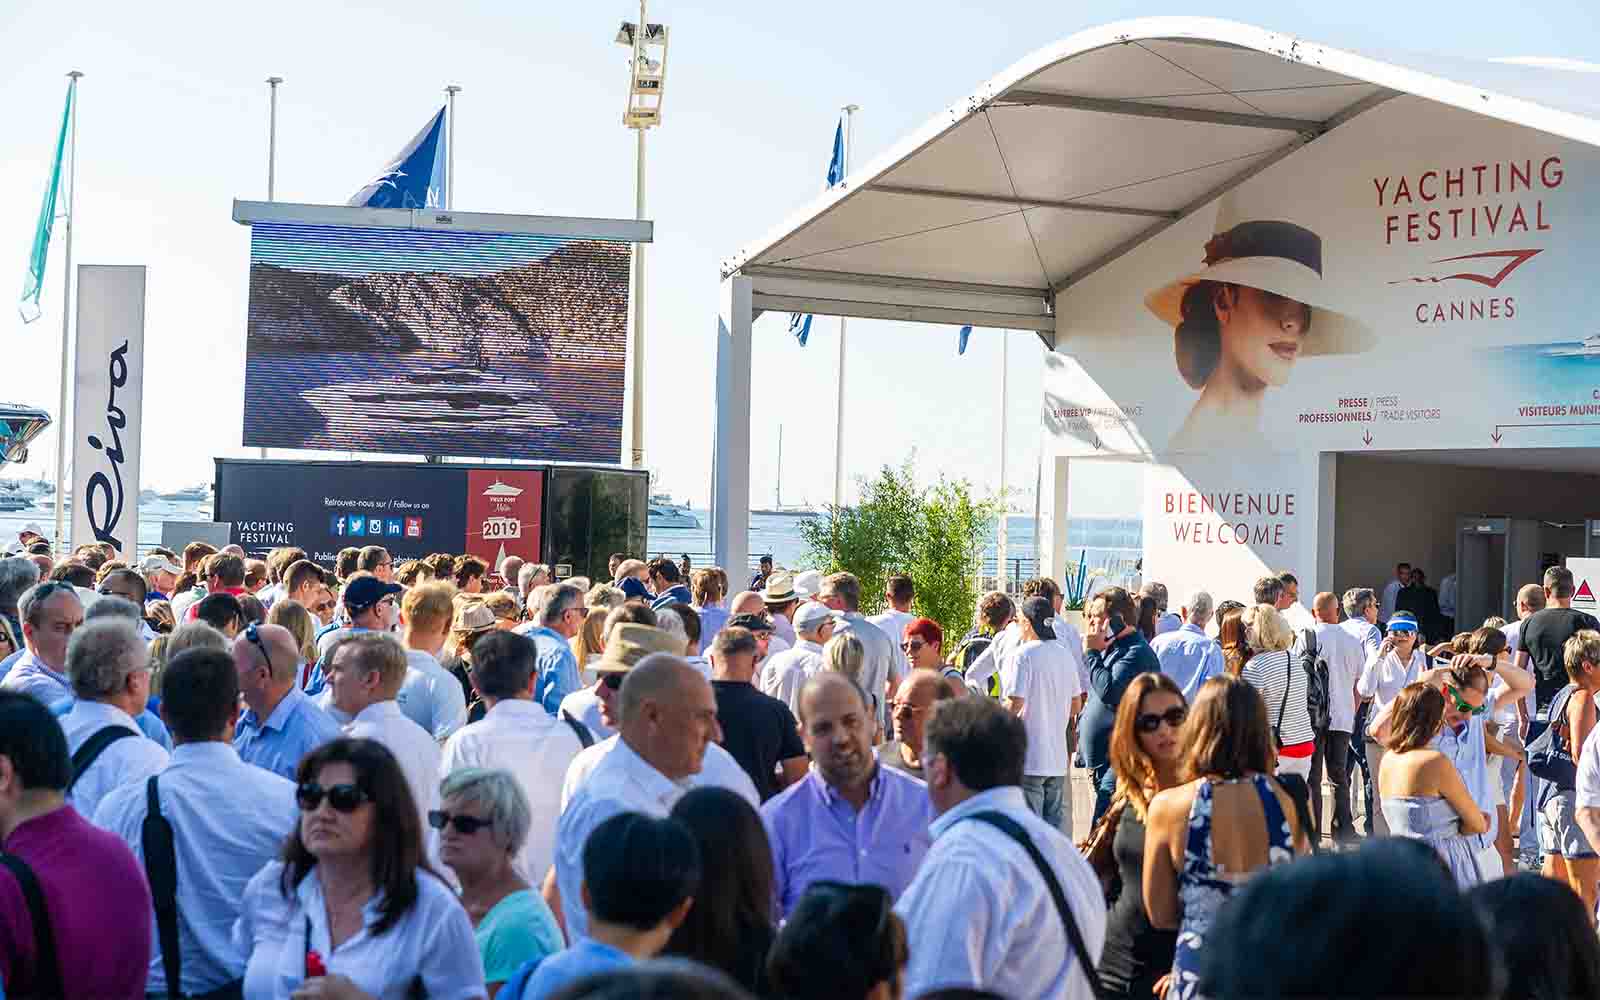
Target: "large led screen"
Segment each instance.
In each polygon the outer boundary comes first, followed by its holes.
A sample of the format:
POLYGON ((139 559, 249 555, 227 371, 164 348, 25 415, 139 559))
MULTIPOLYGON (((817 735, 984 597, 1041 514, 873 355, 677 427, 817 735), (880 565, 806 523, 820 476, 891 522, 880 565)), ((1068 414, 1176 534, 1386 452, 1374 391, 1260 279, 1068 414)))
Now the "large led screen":
POLYGON ((623 242, 523 234, 368 228, 259 222, 252 225, 243 443, 247 446, 614 463, 620 456, 631 245, 623 242))

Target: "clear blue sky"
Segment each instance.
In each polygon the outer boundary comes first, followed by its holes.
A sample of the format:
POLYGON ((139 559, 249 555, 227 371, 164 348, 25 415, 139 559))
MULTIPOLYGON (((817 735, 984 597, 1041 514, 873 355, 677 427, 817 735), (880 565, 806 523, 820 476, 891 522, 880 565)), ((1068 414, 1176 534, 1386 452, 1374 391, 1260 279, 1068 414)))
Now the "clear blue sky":
MULTIPOLYGON (((14 310, 69 68, 83 69, 76 262, 149 266, 144 483, 165 488, 210 479, 212 456, 247 454, 240 444, 248 230, 229 221, 231 198, 265 198, 267 75, 280 75, 278 199, 341 204, 428 119, 449 82, 459 83, 455 205, 462 210, 627 217, 633 214, 633 134, 622 126, 626 51, 612 42, 617 23, 638 13, 629 3, 280 3, 265 5, 13 1, 0 5, 0 85, 8 110, 0 174, 0 332, 9 346, 1 397, 55 409, 62 248, 54 246, 42 320, 24 327, 14 310)), ((663 125, 649 135, 648 213, 657 223, 648 279, 647 460, 675 496, 705 502, 711 464, 713 345, 720 260, 820 191, 839 106, 860 104, 853 161, 859 165, 1023 55, 1093 23, 1186 10, 1169 4, 1013 2, 990 13, 959 3, 712 4, 657 0, 649 14, 673 30, 663 125)), ((1000 334, 977 330, 966 357, 955 356, 955 329, 854 320, 850 325, 846 456, 852 478, 915 454, 920 475, 966 477, 989 489, 998 484, 1000 334)), ((1546 0, 1514 8, 1477 1, 1290 5, 1253 0, 1217 0, 1191 12, 1246 21, 1357 50, 1448 52, 1465 56, 1547 55, 1600 60, 1600 19, 1591 0, 1546 0)), ((784 426, 784 501, 830 499, 837 320, 819 318, 803 351, 773 315, 756 324, 752 488, 755 503, 772 501, 778 426, 784 426)), ((1025 494, 1033 488, 1040 386, 1038 339, 1011 334, 1007 485, 1025 494)), ((22 473, 50 474, 55 441, 47 433, 22 473)))

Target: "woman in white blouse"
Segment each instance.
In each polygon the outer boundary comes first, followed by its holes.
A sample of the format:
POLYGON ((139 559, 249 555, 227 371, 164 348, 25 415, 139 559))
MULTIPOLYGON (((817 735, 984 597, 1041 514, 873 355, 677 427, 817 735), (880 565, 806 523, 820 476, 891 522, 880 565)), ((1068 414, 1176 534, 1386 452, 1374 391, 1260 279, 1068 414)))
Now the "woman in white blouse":
POLYGON ((247 958, 243 992, 249 1000, 395 1000, 424 995, 434 1000, 480 1000, 486 996, 481 960, 469 919, 453 892, 425 862, 419 813, 397 761, 386 748, 370 740, 339 739, 311 752, 300 763, 297 774, 300 818, 282 860, 268 864, 249 882, 234 933, 235 944, 247 958))

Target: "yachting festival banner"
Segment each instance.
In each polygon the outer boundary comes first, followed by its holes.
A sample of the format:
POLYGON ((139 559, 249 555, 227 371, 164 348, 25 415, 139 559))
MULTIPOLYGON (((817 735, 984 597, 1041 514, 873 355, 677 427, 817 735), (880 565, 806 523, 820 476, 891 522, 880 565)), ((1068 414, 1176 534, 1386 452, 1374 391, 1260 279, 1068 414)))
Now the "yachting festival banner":
POLYGON ((315 561, 330 562, 342 548, 381 545, 397 558, 414 558, 440 551, 475 554, 494 567, 502 545, 506 554, 541 562, 544 471, 525 467, 482 467, 436 463, 374 463, 218 460, 215 518, 232 524, 231 540, 257 556, 283 545, 303 547, 315 561))
POLYGON ((1333 502, 1316 457, 1333 452, 1572 447, 1600 445, 1600 290, 1592 265, 1600 240, 1600 149, 1404 96, 1368 112, 1292 154, 1065 292, 1057 303, 1057 352, 1046 359, 1043 423, 1051 452, 1066 457, 1137 457, 1153 464, 1145 495, 1146 571, 1171 584, 1203 577, 1206 560, 1243 558, 1238 579, 1257 569, 1312 569, 1333 502))
POLYGON ((73 546, 95 541, 111 543, 130 562, 137 548, 144 362, 144 313, 146 274, 144 266, 79 265, 77 277, 76 363, 71 431, 72 507, 71 539, 73 546))

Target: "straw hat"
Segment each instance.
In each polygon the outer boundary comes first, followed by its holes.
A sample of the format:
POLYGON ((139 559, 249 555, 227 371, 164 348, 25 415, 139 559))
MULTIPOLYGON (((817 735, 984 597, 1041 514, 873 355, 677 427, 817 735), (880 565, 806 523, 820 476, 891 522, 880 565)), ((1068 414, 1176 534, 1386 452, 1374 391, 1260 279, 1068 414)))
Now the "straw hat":
POLYGON ((814 570, 808 570, 795 575, 793 582, 794 593, 803 600, 814 598, 820 593, 823 577, 820 571, 814 570))
POLYGON ((452 626, 452 630, 458 633, 475 633, 494 629, 497 621, 493 612, 479 600, 458 606, 452 626))
POLYGON ((785 604, 797 597, 793 577, 790 573, 783 571, 778 571, 769 575, 761 595, 763 602, 767 604, 785 604))
POLYGON ((1360 353, 1372 348, 1376 338, 1364 322, 1333 305, 1322 279, 1322 241, 1318 234, 1297 224, 1279 220, 1240 220, 1232 192, 1219 200, 1213 238, 1206 244, 1202 269, 1151 292, 1145 298, 1146 308, 1174 329, 1182 322, 1182 300, 1189 288, 1202 281, 1229 283, 1264 290, 1312 307, 1312 322, 1301 343, 1301 356, 1360 353))
POLYGON ((686 642, 660 629, 644 625, 629 623, 620 623, 614 627, 606 643, 604 652, 591 668, 598 674, 628 672, 647 655, 654 653, 668 653, 682 656, 686 642))

